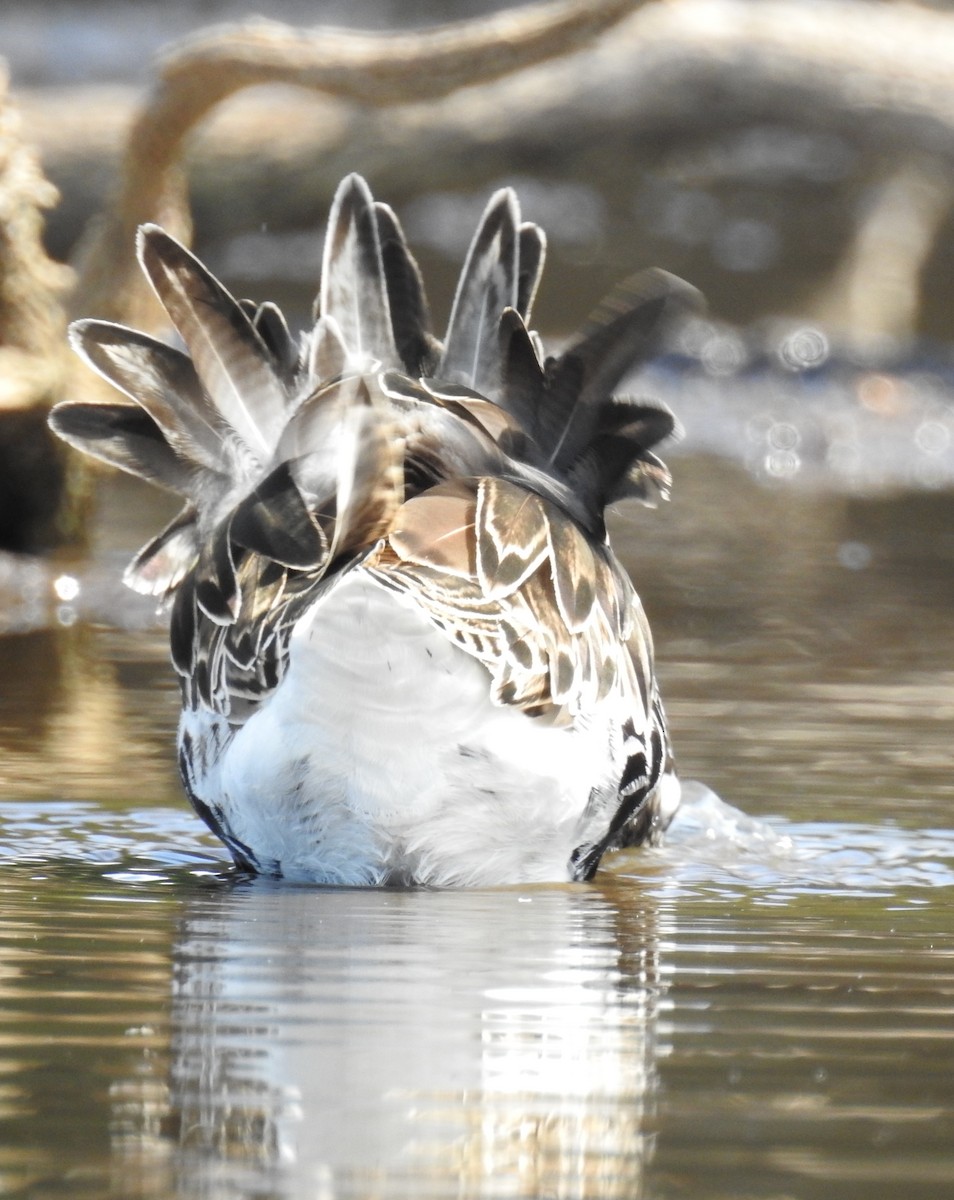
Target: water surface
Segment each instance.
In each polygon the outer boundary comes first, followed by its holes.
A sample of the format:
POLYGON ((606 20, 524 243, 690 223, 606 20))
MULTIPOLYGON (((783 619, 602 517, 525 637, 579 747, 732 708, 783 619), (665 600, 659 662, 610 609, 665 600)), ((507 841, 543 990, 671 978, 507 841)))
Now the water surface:
POLYGON ((624 513, 616 534, 652 617, 677 748, 688 784, 686 805, 664 849, 616 855, 593 884, 443 893, 299 888, 233 879, 221 848, 190 814, 177 789, 172 746, 177 700, 160 621, 115 583, 124 557, 157 525, 160 503, 117 481, 104 494, 96 543, 83 561, 3 564, 5 630, 0 656, 0 1194, 36 1197, 261 1198, 363 1197, 932 1198, 954 1194, 954 844, 950 750, 954 695, 952 497, 932 490, 874 499, 786 484, 766 488, 736 465, 690 457, 676 462, 677 502, 654 514, 624 513))

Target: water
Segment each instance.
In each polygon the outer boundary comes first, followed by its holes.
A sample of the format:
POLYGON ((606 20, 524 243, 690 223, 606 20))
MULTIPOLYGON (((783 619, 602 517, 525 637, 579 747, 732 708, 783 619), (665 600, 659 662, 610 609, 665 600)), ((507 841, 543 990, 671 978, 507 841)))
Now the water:
MULTIPOLYGON (((659 1200, 941 1200, 954 1196, 954 783, 951 770, 954 699, 954 379, 948 358, 847 364, 812 325, 746 333, 700 323, 686 362, 657 366, 643 394, 666 394, 690 432, 670 507, 621 515, 614 532, 651 614, 680 767, 693 784, 665 848, 609 858, 593 884, 453 893, 327 890, 235 881, 220 846, 187 810, 173 768, 177 697, 160 622, 117 582, 129 554, 173 514, 160 498, 116 480, 105 490, 90 555, 79 561, 0 561, 0 1195, 79 1200, 321 1200, 474 1197, 659 1200)), ((520 182, 527 214, 548 226, 554 255, 541 303, 568 325, 593 286, 584 273, 599 259, 608 284, 619 277, 618 249, 683 270, 728 314, 789 312, 840 258, 851 212, 874 194, 852 139, 764 123, 696 149, 641 145, 627 176, 611 135, 601 159, 590 146, 534 188, 533 164, 507 158, 495 179, 520 182), (782 240, 751 258, 759 232, 782 240), (835 204, 833 179, 842 171, 850 186, 835 204)), ((143 49, 184 29, 184 6, 107 23, 45 8, 7 16, 4 48, 19 83, 142 75, 143 49)), ((458 190, 401 207, 415 246, 458 263, 472 225, 458 190)), ((252 231, 220 248, 230 281, 277 261, 256 230, 280 215, 271 186, 256 200, 252 231)), ((311 294, 318 243, 292 231, 276 242, 311 294)), ((199 233, 220 227, 221 200, 194 178, 199 233)), ((385 24, 354 3, 323 6, 323 22, 385 24)), ((432 299, 450 301, 450 265, 428 263, 432 299)), ((91 167, 64 197, 66 219, 84 205, 91 167)), ((311 21, 314 5, 287 0, 270 15, 311 21)), ((949 332, 945 290, 926 326, 949 332)), ((925 277, 946 277, 942 244, 925 277)))
POLYGON ((952 495, 930 490, 872 499, 786 483, 767 488, 731 462, 677 459, 675 503, 652 514, 625 512, 615 531, 654 623, 677 752, 689 783, 686 804, 664 849, 615 855, 592 886, 543 886, 458 893, 334 890, 240 882, 179 795, 172 748, 177 700, 162 629, 149 608, 116 584, 123 559, 163 517, 163 502, 116 480, 104 492, 96 542, 82 562, 0 563, 5 627, 0 658, 0 1194, 25 1197, 228 1198, 615 1197, 674 1200, 954 1197, 954 835, 950 762, 954 690, 952 495))

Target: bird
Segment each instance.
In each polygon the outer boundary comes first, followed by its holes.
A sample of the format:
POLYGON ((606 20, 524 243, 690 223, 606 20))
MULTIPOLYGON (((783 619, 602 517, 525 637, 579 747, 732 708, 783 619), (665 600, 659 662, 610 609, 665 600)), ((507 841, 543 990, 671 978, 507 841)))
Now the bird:
POLYGON ((672 477, 653 448, 679 431, 664 403, 616 393, 629 370, 659 354, 675 325, 700 306, 695 288, 661 269, 647 269, 616 288, 558 353, 548 354, 530 321, 547 248, 544 231, 523 217, 513 188, 491 196, 467 252, 442 342, 434 335, 422 277, 395 213, 352 173, 337 188, 329 214, 312 325, 294 335, 276 304, 237 299, 192 252, 153 223, 138 230, 138 259, 175 332, 168 342, 109 321, 82 319, 70 326, 70 343, 87 364, 122 394, 115 400, 69 398, 51 410, 51 428, 73 447, 183 497, 182 510, 130 561, 123 582, 168 607, 171 657, 182 691, 177 746, 181 782, 196 812, 224 844, 241 873, 322 885, 459 888, 591 880, 606 851, 658 841, 678 807, 680 791, 655 669, 652 636, 638 594, 609 543, 605 509, 630 497, 650 506, 669 495, 672 477))

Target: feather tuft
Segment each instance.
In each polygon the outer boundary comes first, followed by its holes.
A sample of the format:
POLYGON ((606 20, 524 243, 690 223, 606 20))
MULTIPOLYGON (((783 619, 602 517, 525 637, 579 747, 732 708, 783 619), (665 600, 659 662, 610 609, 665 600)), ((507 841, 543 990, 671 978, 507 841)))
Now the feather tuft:
MULTIPOLYGON (((695 291, 665 272, 646 272, 611 294, 559 356, 547 358, 530 322, 547 248, 542 229, 522 217, 511 188, 492 195, 467 252, 442 346, 433 335, 422 277, 394 211, 375 200, 361 176, 349 175, 331 203, 314 323, 299 338, 273 303, 236 299, 190 251, 152 224, 139 231, 139 260, 185 349, 106 321, 78 321, 69 334, 77 354, 122 394, 114 403, 64 402, 52 410, 51 427, 85 453, 183 496, 180 515, 138 552, 123 576, 129 587, 171 602, 170 645, 185 704, 180 747, 183 779, 201 814, 246 868, 284 870, 281 855, 326 818, 320 803, 307 821, 272 830, 301 799, 280 789, 311 772, 326 793, 368 815, 363 788, 384 759, 404 753, 368 696, 375 680, 355 684, 364 701, 350 718, 347 696, 313 694, 312 665, 340 660, 338 677, 357 678, 358 665, 381 661, 424 665, 408 696, 408 719, 437 709, 431 698, 485 685, 476 734, 471 710, 447 714, 448 740, 434 759, 438 775, 486 737, 474 760, 496 756, 496 729, 543 730, 547 747, 604 747, 571 812, 562 781, 518 772, 507 803, 544 788, 565 845, 564 878, 588 879, 607 848, 655 837, 672 812, 659 797, 672 769, 648 626, 631 582, 612 552, 603 520, 606 506, 631 497, 649 505, 668 495, 672 479, 655 450, 678 431, 673 414, 655 402, 616 395, 628 372, 660 351, 674 323, 699 304, 695 291), (225 762, 244 730, 273 702, 279 726, 289 716, 286 681, 295 678, 315 711, 290 713, 297 733, 244 799, 254 809, 275 786, 275 805, 228 822, 246 783, 239 767, 224 786, 225 762), (375 750, 332 778, 325 758, 348 754, 371 729, 375 750), (246 829, 266 829, 265 849, 246 829)), ((480 765, 494 811, 515 818, 495 789, 503 767, 480 765)), ((413 811, 419 797, 402 797, 396 771, 394 810, 413 811)), ((421 832, 413 828, 398 840, 406 857, 421 832)), ((430 878, 419 860, 400 868, 430 878)))

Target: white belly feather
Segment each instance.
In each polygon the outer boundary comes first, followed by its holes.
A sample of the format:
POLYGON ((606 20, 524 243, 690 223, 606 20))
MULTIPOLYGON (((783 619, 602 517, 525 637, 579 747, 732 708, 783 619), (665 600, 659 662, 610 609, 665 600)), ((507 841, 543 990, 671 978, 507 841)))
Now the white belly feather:
MULTIPOLYGON (((359 884, 408 879, 438 885, 565 879, 570 852, 585 839, 584 811, 594 784, 610 787, 614 767, 618 776, 616 704, 605 703, 586 728, 554 727, 514 709, 491 704, 487 671, 430 625, 415 605, 385 590, 359 568, 351 572, 308 612, 293 633, 288 670, 278 690, 238 732, 195 789, 216 796, 232 833, 288 878, 359 884)), ((197 735, 209 715, 186 714, 182 726, 197 735)))

